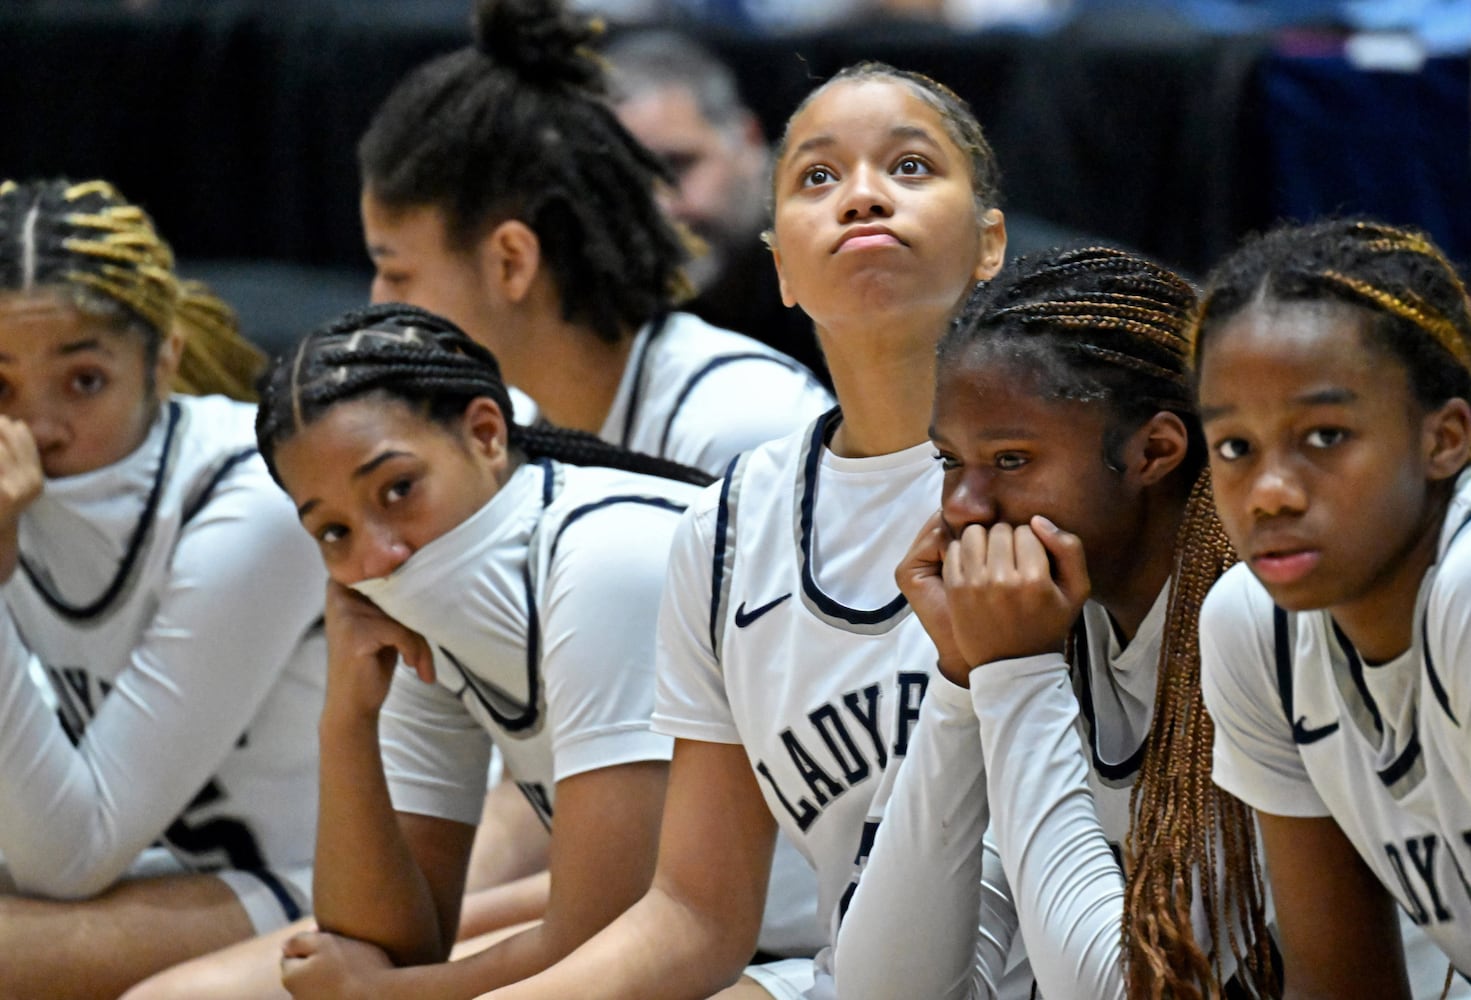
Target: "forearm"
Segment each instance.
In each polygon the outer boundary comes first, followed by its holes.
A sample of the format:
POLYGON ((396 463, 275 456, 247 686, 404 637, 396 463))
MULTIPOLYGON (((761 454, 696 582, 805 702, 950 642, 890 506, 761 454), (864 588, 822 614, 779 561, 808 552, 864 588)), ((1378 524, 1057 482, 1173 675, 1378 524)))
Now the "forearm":
POLYGON ((976 967, 982 888, 982 839, 989 820, 981 742, 967 693, 937 675, 933 678, 904 762, 900 767, 871 852, 841 926, 835 954, 835 975, 843 1000, 880 1000, 907 995, 943 999, 990 995, 1002 972, 1012 927, 982 929, 988 946, 984 971, 976 967))
POLYGON ((7 611, 0 609, 0 851, 16 887, 27 894, 57 898, 79 898, 101 892, 117 879, 163 824, 155 820, 146 828, 135 829, 114 811, 123 805, 98 795, 99 778, 84 754, 72 746, 30 675, 30 658, 7 611))
POLYGON ((407 844, 390 799, 382 765, 376 718, 338 710, 330 702, 321 720, 321 788, 314 879, 314 904, 318 925, 325 931, 364 940, 383 948, 398 966, 444 961, 454 940, 453 927, 442 926, 433 895, 407 844))
POLYGON ((987 787, 994 820, 991 832, 1000 854, 1039 987, 1045 995, 1123 998, 1125 987, 1120 943, 1124 896, 1121 873, 1102 830, 1087 783, 1088 769, 1076 725, 1078 709, 1061 655, 1049 655, 985 664, 972 671, 970 684, 987 766, 987 787))
POLYGON ((540 918, 545 914, 549 892, 550 874, 545 870, 505 884, 466 893, 463 904, 459 926, 458 940, 465 940, 540 918))
POLYGON ((724 914, 699 912, 656 886, 620 917, 562 961, 532 977, 486 994, 481 1000, 564 1000, 568 997, 591 1000, 703 1000, 736 981, 749 960, 751 951, 741 943, 750 935, 732 934, 724 914))

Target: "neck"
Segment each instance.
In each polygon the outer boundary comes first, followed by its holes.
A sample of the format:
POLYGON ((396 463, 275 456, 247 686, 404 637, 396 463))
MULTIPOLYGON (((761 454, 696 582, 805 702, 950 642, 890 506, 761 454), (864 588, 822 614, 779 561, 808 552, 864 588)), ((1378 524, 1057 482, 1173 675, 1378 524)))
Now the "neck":
POLYGON ((558 321, 533 332, 531 342, 536 345, 535 356, 518 371, 518 387, 533 397, 546 420, 557 425, 596 434, 600 432, 614 401, 630 355, 633 337, 627 333, 616 343, 608 343, 587 326, 558 321))
POLYGON ((1133 534, 1128 545, 1096 570, 1090 567, 1093 583, 1093 598, 1106 608, 1126 640, 1132 640, 1173 572, 1179 533, 1183 520, 1185 497, 1170 490, 1168 496, 1159 496, 1160 490, 1146 492, 1137 517, 1138 531, 1133 534))
POLYGON ((1400 553, 1389 560, 1383 573, 1353 600, 1329 608, 1332 618, 1368 663, 1385 663, 1404 653, 1413 643, 1415 610, 1422 579, 1436 561, 1439 537, 1448 502, 1447 498, 1431 504, 1418 532, 1400 553))
POLYGON ((943 320, 906 329, 890 327, 852 331, 833 331, 817 328, 842 412, 842 422, 830 446, 839 456, 860 458, 894 453, 927 441, 935 388, 935 346, 944 327, 943 320))

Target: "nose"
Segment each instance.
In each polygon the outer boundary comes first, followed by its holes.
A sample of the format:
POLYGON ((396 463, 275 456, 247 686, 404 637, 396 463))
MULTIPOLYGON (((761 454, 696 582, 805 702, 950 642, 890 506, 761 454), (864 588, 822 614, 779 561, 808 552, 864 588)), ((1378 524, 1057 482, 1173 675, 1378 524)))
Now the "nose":
POLYGON ((42 407, 22 407, 11 410, 10 416, 25 423, 31 434, 39 453, 46 454, 66 445, 70 436, 67 423, 42 407))
POLYGON ((391 574, 410 557, 412 550, 393 530, 385 526, 372 526, 359 529, 356 557, 356 579, 350 582, 386 577, 391 574))
POLYGON ((1253 516, 1263 518, 1303 512, 1307 505, 1307 492, 1301 476, 1287 456, 1270 454, 1262 455, 1249 485, 1248 503, 1253 516))
POLYGON ((992 489, 990 476, 983 471, 962 469, 943 487, 941 510, 943 518, 952 535, 958 537, 968 525, 977 524, 988 527, 997 521, 997 503, 992 489))
POLYGON ((891 216, 894 208, 885 172, 867 163, 861 163, 851 172, 839 203, 843 222, 851 222, 872 217, 885 218, 891 216))

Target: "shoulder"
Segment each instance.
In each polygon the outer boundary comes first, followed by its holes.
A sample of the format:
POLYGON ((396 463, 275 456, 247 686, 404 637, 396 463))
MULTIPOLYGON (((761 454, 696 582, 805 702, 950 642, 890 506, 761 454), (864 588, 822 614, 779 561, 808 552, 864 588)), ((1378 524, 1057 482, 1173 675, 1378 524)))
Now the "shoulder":
POLYGON ((642 556, 652 537, 664 536, 664 547, 678 520, 707 488, 660 477, 601 467, 566 465, 561 467, 562 486, 543 516, 540 532, 549 556, 555 560, 594 561, 621 555, 642 556))
POLYGON ((1258 629, 1264 625, 1270 629, 1274 605, 1267 592, 1251 573, 1246 563, 1238 563, 1217 580, 1206 596, 1201 608, 1201 629, 1203 636, 1208 628, 1214 637, 1247 627, 1258 629))
POLYGON ((1278 640, 1276 609, 1269 595, 1244 564, 1238 563, 1218 580, 1208 594, 1201 608, 1199 631, 1202 683, 1208 705, 1217 703, 1231 691, 1271 694, 1276 688, 1275 676, 1278 640))

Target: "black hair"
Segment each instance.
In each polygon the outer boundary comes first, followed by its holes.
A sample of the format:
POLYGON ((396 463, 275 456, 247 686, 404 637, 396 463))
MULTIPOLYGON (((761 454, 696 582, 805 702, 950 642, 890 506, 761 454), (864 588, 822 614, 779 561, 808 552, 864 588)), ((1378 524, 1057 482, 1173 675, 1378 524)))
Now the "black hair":
MULTIPOLYGON (((978 347, 993 352, 984 356, 1025 365, 1037 378, 1038 391, 1057 398, 1095 402, 1109 409, 1118 430, 1131 430, 1160 410, 1178 414, 1192 435, 1184 465, 1189 486, 1176 533, 1150 732, 1130 798, 1131 823, 1125 845, 1125 898, 1122 931, 1127 993, 1131 1000, 1160 997, 1195 998, 1221 995, 1222 955, 1214 948, 1202 949, 1200 941, 1228 941, 1240 978, 1254 996, 1279 996, 1266 921, 1265 893, 1251 810, 1209 779, 1214 730, 1200 691, 1199 610, 1210 587, 1237 559, 1211 503, 1210 477, 1195 410, 1188 367, 1188 336, 1195 294, 1188 281, 1149 260, 1110 247, 1060 248, 1017 260, 975 290, 938 346, 938 365, 958 363, 978 347), (1197 876, 1206 926, 1198 935, 1191 912, 1197 876)), ((1117 455, 1104 459, 1121 468, 1117 455)))
POLYGON ((1055 399, 1103 402, 1112 416, 1106 435, 1104 462, 1117 472, 1122 468, 1121 446, 1130 434, 1158 411, 1173 412, 1181 418, 1191 438, 1183 471, 1191 477, 1206 461, 1188 366, 1188 325, 1196 301, 1192 286, 1175 273, 1144 258, 1104 245, 1054 250, 1014 260, 991 281, 977 285, 936 349, 939 365, 954 364, 979 344, 990 353, 1027 366, 1043 393, 1055 399))
POLYGON ((789 118, 773 157, 773 164, 779 164, 786 153, 791 123, 813 100, 830 86, 840 82, 879 79, 893 79, 910 85, 918 95, 936 110, 949 137, 967 158, 971 185, 978 211, 1000 206, 1000 170, 994 153, 970 105, 952 89, 924 74, 900 69, 879 61, 867 60, 845 67, 807 95, 789 118))
POLYGON ((77 183, 60 179, 0 184, 0 290, 26 292, 48 289, 60 291, 82 312, 143 336, 149 372, 174 322, 180 291, 173 269, 173 255, 142 208, 127 201, 111 184, 98 180, 77 183))
POLYGON ((603 339, 615 343, 690 292, 681 269, 688 247, 654 199, 658 181, 672 182, 664 165, 625 131, 606 102, 603 63, 587 46, 600 30, 595 22, 565 9, 560 0, 478 0, 473 46, 427 62, 409 74, 381 105, 358 147, 364 189, 390 209, 434 205, 444 212, 450 244, 461 251, 501 222, 517 219, 533 230, 559 292, 564 319, 588 324, 603 339))
POLYGON ((276 447, 339 403, 370 396, 405 403, 442 427, 453 427, 473 399, 483 397, 494 400, 507 420, 509 444, 531 458, 546 457, 571 464, 604 466, 704 485, 713 480, 707 473, 678 463, 614 446, 588 433, 540 424, 529 427, 515 424, 513 406, 495 357, 446 319, 413 306, 389 303, 351 312, 308 333, 293 351, 275 358, 259 383, 260 403, 256 420, 257 444, 271 474, 281 486, 275 459, 276 447))
POLYGON ((1362 310, 1369 340, 1404 365, 1417 401, 1429 410, 1452 398, 1471 399, 1471 302, 1454 266, 1424 233, 1366 219, 1328 219, 1307 225, 1285 225, 1249 239, 1211 271, 1195 320, 1193 358, 1197 368, 1207 338, 1237 314, 1258 303, 1335 302, 1362 310))

